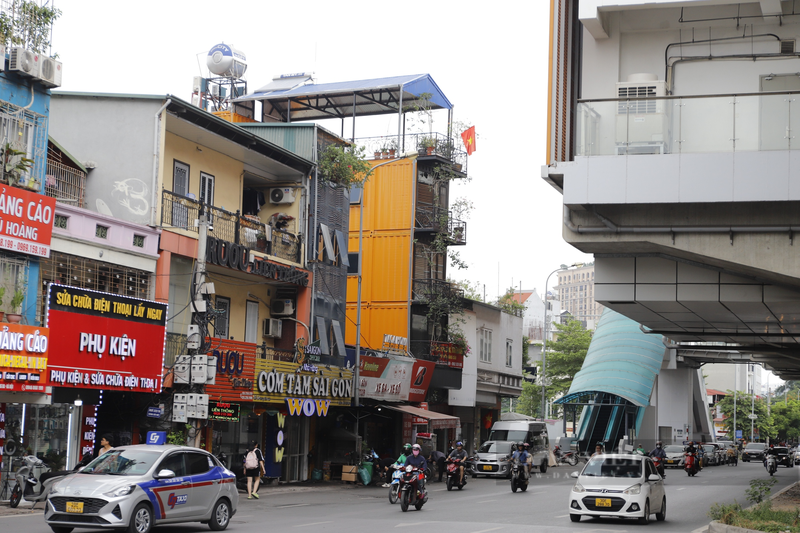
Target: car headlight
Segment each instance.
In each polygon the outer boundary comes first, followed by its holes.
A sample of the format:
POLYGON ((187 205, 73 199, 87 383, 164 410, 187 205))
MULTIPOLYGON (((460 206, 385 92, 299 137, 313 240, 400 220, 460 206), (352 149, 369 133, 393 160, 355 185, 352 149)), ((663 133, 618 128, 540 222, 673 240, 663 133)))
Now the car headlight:
POLYGON ((105 496, 112 497, 118 497, 128 495, 136 488, 136 485, 123 485, 111 491, 104 493, 105 496))
POLYGON ((636 495, 640 494, 641 490, 641 484, 637 484, 628 488, 623 491, 624 494, 632 495, 636 495))
POLYGON ((51 485, 49 494, 55 495, 60 494, 64 492, 62 488, 59 488, 59 482, 57 482, 52 485, 51 485))
POLYGON ((586 492, 586 489, 578 482, 577 481, 574 487, 573 486, 573 491, 578 493, 582 493, 586 492))

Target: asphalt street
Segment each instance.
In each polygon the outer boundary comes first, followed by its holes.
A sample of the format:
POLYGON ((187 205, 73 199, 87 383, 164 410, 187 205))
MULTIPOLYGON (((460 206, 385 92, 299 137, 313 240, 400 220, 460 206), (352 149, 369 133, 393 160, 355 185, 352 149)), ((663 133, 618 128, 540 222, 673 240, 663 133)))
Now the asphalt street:
MULTIPOLYGON (((650 531, 686 533, 704 531, 709 521, 707 513, 712 503, 737 501, 745 506, 749 505, 745 496, 750 480, 770 478, 761 463, 740 463, 738 467, 707 467, 693 479, 677 468, 667 470, 666 489, 668 505, 666 521, 641 526, 633 520, 603 519, 584 519, 578 523, 569 522, 567 503, 569 491, 575 480, 568 475, 579 468, 564 466, 549 469, 545 475, 536 474, 527 492, 512 493, 508 480, 472 479, 462 491, 447 492, 443 483, 430 484, 430 501, 419 511, 412 509, 403 514, 398 504, 390 505, 386 489, 377 487, 331 486, 322 487, 306 484, 261 489, 259 500, 242 500, 228 530, 239 533, 261 533, 265 531, 374 533, 383 530, 393 531, 414 530, 461 533, 584 532, 633 532, 645 527, 650 531)), ((50 533, 40 513, 0 517, 0 530, 9 532, 50 533)), ((800 467, 782 468, 774 475, 778 482, 773 489, 773 494, 797 481, 800 475, 800 467)), ((160 527, 155 531, 181 533, 209 531, 208 527, 198 524, 160 527)))

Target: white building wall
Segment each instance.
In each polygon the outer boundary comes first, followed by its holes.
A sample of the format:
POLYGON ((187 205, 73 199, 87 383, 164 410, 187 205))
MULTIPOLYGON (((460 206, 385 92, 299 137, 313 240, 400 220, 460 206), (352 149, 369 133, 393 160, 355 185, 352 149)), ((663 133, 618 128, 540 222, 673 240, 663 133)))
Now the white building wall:
POLYGON ((455 406, 474 407, 476 399, 476 390, 478 349, 477 338, 476 316, 474 312, 469 311, 465 311, 463 317, 466 322, 460 326, 471 349, 470 355, 464 357, 464 365, 462 371, 462 384, 460 389, 452 389, 448 390, 448 405, 455 406))
POLYGON ((657 401, 657 427, 672 427, 673 443, 678 439, 684 439, 686 434, 681 438, 676 430, 683 430, 685 425, 690 424, 692 419, 692 375, 696 370, 688 368, 680 368, 672 370, 662 368, 658 376, 657 401))

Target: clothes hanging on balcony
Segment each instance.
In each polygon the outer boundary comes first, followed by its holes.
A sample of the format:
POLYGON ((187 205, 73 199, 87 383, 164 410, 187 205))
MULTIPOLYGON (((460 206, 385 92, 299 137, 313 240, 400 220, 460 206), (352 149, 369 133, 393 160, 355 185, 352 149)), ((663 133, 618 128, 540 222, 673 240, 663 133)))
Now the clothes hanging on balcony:
POLYGON ((257 215, 263 205, 265 205, 265 194, 261 191, 249 188, 243 188, 243 194, 242 211, 244 215, 257 215))

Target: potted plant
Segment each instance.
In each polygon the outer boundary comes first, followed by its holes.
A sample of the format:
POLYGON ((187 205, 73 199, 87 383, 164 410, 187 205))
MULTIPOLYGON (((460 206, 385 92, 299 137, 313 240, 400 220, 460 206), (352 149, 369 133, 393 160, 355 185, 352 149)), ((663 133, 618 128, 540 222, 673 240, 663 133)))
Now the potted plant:
POLYGON ((258 251, 262 252, 266 252, 267 246, 267 237, 265 231, 259 231, 256 236, 256 247, 258 251))
POLYGON ((372 170, 372 166, 366 162, 364 155, 364 148, 348 145, 343 146, 331 143, 322 153, 319 160, 319 177, 321 182, 348 188, 354 185, 362 185, 372 170))
POLYGON ((377 159, 381 159, 381 153, 380 149, 378 149, 374 151, 374 159, 379 160, 377 159))
POLYGON ((8 322, 13 323, 18 323, 22 320, 21 310, 22 304, 24 300, 25 294, 21 289, 17 289, 15 292, 10 304, 11 312, 6 315, 8 322))
POLYGON ((425 136, 420 139, 420 145, 425 149, 426 155, 432 155, 437 145, 436 137, 425 136))
POLYGON ((9 141, 2 147, 2 171, 3 181, 13 186, 17 186, 22 179, 23 174, 26 174, 32 168, 34 161, 26 157, 26 152, 14 148, 9 141))
POLYGON ((387 159, 389 158, 389 154, 390 148, 388 143, 384 143, 380 148, 382 159, 387 159))
POLYGON ((392 139, 388 141, 388 146, 389 158, 395 158, 396 154, 397 146, 397 141, 394 137, 392 139))

